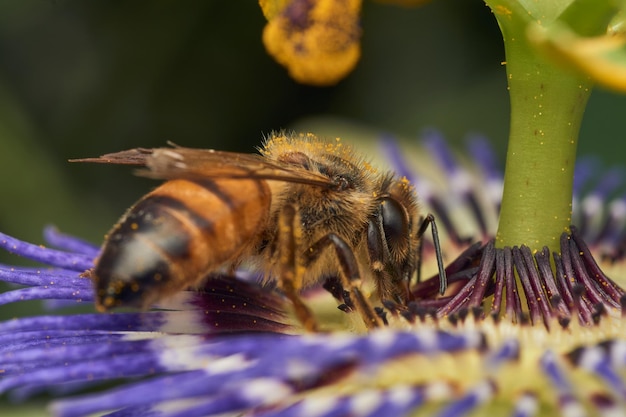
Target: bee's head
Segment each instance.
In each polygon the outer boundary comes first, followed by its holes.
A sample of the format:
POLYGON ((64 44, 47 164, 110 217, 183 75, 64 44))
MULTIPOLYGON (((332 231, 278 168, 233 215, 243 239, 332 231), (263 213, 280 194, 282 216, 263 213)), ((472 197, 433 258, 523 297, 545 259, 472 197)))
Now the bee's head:
POLYGON ((393 178, 386 178, 381 187, 381 194, 377 197, 378 207, 368 225, 368 249, 373 271, 376 276, 380 299, 391 299, 395 301, 406 301, 408 297, 408 281, 416 270, 419 242, 419 237, 417 233, 417 226, 419 222, 419 215, 413 189, 406 181, 393 178))

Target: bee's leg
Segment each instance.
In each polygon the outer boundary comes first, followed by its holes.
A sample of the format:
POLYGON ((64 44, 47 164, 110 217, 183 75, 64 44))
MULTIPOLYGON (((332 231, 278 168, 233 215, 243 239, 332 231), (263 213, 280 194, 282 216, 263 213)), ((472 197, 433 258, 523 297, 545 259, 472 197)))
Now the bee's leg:
POLYGON ((333 233, 329 233, 313 244, 304 254, 304 266, 307 267, 314 263, 320 256, 324 250, 330 247, 334 248, 342 272, 343 286, 349 291, 353 303, 368 328, 373 328, 383 326, 381 319, 367 299, 362 293, 360 289, 361 285, 361 279, 357 262, 352 247, 340 237, 333 233))
POLYGON ((299 261, 296 254, 300 252, 300 245, 298 241, 298 236, 300 232, 296 210, 293 206, 287 205, 281 212, 279 216, 278 245, 278 260, 280 268, 279 281, 279 285, 287 297, 293 304, 295 314, 297 318, 307 331, 312 332, 316 332, 318 328, 317 322, 311 311, 304 303, 299 295, 299 291, 302 286, 302 274, 299 270, 300 266, 299 261))
POLYGON ((417 267, 417 281, 420 282, 421 278, 422 246, 423 247, 421 238, 430 224, 432 233, 432 234, 439 274, 440 286, 439 294, 443 295, 447 288, 447 279, 443 262, 438 231, 435 219, 433 215, 429 213, 426 217, 423 218, 417 232, 418 242, 419 240, 417 267))
POLYGON ((367 241, 367 245, 370 264, 370 269, 377 287, 378 295, 381 301, 391 300, 399 304, 404 304, 408 301, 410 296, 409 283, 409 278, 406 278, 403 283, 404 294, 401 294, 397 291, 396 284, 389 279, 386 279, 384 274, 385 266, 389 264, 390 254, 388 245, 384 240, 384 233, 381 214, 379 213, 376 217, 368 222, 367 241))

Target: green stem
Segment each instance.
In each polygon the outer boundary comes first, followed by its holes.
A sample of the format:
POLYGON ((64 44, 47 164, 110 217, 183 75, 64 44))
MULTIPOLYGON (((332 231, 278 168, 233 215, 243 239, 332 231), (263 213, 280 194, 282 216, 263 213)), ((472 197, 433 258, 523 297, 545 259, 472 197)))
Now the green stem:
POLYGON ((553 251, 559 251, 559 236, 570 227, 573 179, 579 129, 592 84, 587 79, 568 73, 536 53, 526 39, 524 31, 508 29, 520 29, 510 21, 499 22, 505 39, 506 65, 511 106, 511 124, 506 163, 504 192, 496 243, 498 247, 526 245, 535 250, 547 246, 553 251))

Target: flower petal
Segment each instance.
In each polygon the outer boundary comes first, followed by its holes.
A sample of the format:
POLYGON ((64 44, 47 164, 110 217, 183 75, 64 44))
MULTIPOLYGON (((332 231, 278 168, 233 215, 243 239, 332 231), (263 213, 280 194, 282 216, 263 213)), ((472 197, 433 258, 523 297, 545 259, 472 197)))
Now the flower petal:
POLYGON ((71 252, 84 254, 88 256, 96 257, 100 251, 99 247, 90 243, 72 236, 61 233, 55 226, 49 226, 44 229, 44 238, 51 246, 71 252))
POLYGON ((0 233, 0 247, 11 253, 52 266, 71 270, 75 271, 82 272, 92 267, 94 258, 87 255, 50 249, 24 242, 2 233, 0 233))

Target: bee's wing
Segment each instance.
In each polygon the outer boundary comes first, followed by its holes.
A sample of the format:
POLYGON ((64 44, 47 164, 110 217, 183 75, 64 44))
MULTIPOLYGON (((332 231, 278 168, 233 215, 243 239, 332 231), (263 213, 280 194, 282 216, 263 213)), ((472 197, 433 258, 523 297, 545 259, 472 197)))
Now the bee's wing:
POLYGON ((98 163, 115 164, 130 165, 145 166, 147 160, 153 153, 155 149, 138 148, 103 155, 99 157, 90 158, 70 159, 69 162, 81 162, 98 163))
POLYGON ((138 171, 139 175, 160 179, 181 179, 223 178, 260 179, 304 183, 324 187, 331 187, 335 184, 326 176, 295 166, 285 166, 256 154, 247 154, 212 150, 177 147, 175 148, 161 148, 151 149, 139 148, 108 154, 95 158, 74 159, 70 162, 86 162, 144 166, 148 169, 138 171))

